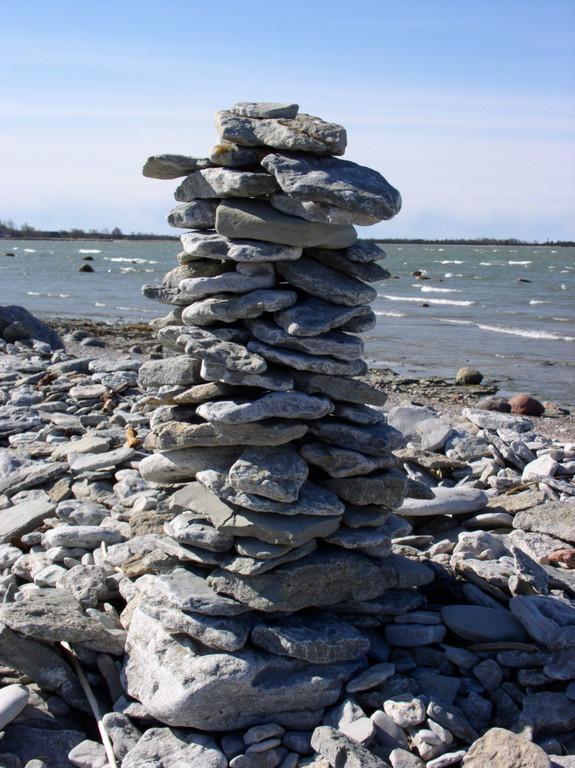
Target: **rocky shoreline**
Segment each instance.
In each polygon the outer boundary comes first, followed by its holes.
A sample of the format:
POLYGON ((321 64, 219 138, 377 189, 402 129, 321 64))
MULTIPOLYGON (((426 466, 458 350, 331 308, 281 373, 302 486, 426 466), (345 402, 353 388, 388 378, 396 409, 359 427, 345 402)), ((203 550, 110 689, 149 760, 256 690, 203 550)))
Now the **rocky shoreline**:
MULTIPOLYGON (((575 507, 574 500, 575 445, 539 436, 538 421, 468 408, 452 416, 409 405, 389 408, 387 420, 407 435, 408 445, 395 453, 423 498, 428 488, 444 488, 445 499, 414 498, 387 521, 394 555, 406 558, 416 569, 404 578, 414 591, 398 602, 393 591, 376 600, 343 608, 344 614, 370 640, 369 665, 351 678, 338 705, 276 723, 211 737, 192 730, 167 728, 126 695, 120 671, 138 583, 190 559, 175 523, 187 507, 185 483, 172 488, 143 480, 137 466, 147 454, 141 444, 149 430, 149 416, 136 377, 144 356, 120 356, 109 348, 85 349, 81 359, 36 342, 32 350, 21 344, 0 344, 0 464, 1 660, 0 721, 4 730, 0 748, 5 765, 64 766, 102 766, 108 763, 82 687, 62 643, 70 643, 95 693, 119 765, 129 768, 148 758, 163 766, 162 750, 173 750, 191 765, 328 766, 332 750, 344 749, 349 765, 448 766, 489 753, 489 740, 521 757, 514 765, 573 766, 575 701, 573 660, 575 507), (449 500, 449 488, 469 487, 468 495, 449 500)), ((192 616, 173 605, 164 621, 187 621, 186 631, 208 643, 230 642, 240 630, 233 618, 189 624, 192 616)))

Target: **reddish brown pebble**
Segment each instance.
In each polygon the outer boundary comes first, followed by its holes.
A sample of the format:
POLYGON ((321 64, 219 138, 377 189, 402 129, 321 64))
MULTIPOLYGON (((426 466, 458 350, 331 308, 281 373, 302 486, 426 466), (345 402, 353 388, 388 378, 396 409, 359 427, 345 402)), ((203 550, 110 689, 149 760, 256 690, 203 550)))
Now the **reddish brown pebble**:
POLYGON ((570 548, 556 550, 548 555, 548 561, 550 564, 565 565, 569 569, 575 568, 575 549, 570 548))
POLYGON ((509 399, 509 403, 511 406, 511 413, 530 416, 540 416, 546 411, 542 403, 536 399, 526 394, 521 393, 516 395, 509 399))

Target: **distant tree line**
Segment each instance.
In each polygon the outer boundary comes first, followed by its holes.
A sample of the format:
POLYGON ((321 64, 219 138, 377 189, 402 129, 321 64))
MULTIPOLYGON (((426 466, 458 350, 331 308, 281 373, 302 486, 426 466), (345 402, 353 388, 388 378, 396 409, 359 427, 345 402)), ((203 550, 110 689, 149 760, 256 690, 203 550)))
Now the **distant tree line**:
MULTIPOLYGON (((137 240, 179 240, 178 236, 162 235, 138 232, 124 233, 118 226, 111 229, 105 228, 101 230, 93 229, 85 230, 76 228, 52 231, 38 229, 26 223, 18 227, 10 220, 0 220, 0 238, 25 239, 60 239, 137 240)), ((523 245, 569 247, 575 246, 575 241, 549 241, 542 242, 528 241, 512 238, 501 239, 495 238, 450 238, 436 239, 414 238, 371 238, 372 242, 384 244, 435 244, 440 245, 519 246, 523 245)))
POLYGON ((10 220, 0 220, 0 238, 21 239, 60 239, 64 240, 73 239, 124 240, 178 240, 177 236, 161 235, 149 233, 132 232, 128 234, 123 232, 119 227, 107 228, 101 230, 93 229, 85 230, 77 228, 54 230, 44 230, 36 228, 27 223, 17 226, 10 220))

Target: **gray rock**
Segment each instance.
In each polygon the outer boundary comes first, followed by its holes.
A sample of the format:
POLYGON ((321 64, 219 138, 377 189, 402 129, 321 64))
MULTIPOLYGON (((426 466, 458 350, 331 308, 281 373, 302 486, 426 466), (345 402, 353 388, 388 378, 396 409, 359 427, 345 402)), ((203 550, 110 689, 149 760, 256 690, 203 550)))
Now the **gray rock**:
POLYGON ((467 640, 478 643, 487 642, 526 642, 528 638, 521 624, 512 614, 507 611, 475 605, 450 605, 442 607, 441 612, 442 620, 453 633, 467 640))
POLYGON ((186 325, 208 326, 218 322, 231 323, 241 319, 248 319, 258 317, 266 312, 273 312, 289 307, 297 301, 297 295, 294 291, 280 290, 258 290, 236 297, 229 298, 223 297, 213 297, 195 302, 185 308, 182 314, 182 319, 186 325))
POLYGON ((443 641, 446 633, 446 628, 441 625, 413 624, 388 624, 385 629, 385 637, 390 644, 402 648, 410 648, 431 645, 443 641))
POLYGON ((264 573, 273 570, 281 565, 301 559, 312 553, 317 549, 317 545, 316 541, 312 539, 301 546, 287 549, 289 550, 284 554, 270 559, 259 559, 248 557, 235 557, 231 556, 223 559, 220 564, 220 567, 228 571, 248 576, 264 573))
POLYGON ((523 701, 523 708, 521 716, 521 723, 531 725, 536 732, 553 733, 569 733, 575 726, 575 702, 561 692, 545 691, 526 695, 523 701))
POLYGON ((513 522, 513 528, 551 535, 568 542, 575 543, 575 500, 555 502, 547 502, 519 512, 515 516, 513 522))
POLYGON ((69 752, 68 759, 78 768, 106 768, 108 765, 106 751, 102 743, 86 739, 78 744, 69 752))
POLYGON ((358 452, 326 444, 312 442, 302 446, 300 450, 303 457, 308 463, 318 466, 332 478, 352 477, 358 475, 366 475, 377 470, 390 468, 392 462, 388 456, 378 457, 368 456, 358 452))
POLYGON ((247 264, 237 264, 236 270, 211 277, 200 277, 182 280, 178 286, 183 300, 187 303, 212 295, 222 293, 244 293, 271 288, 275 285, 275 271, 272 264, 264 263, 247 264))
POLYGON ((321 246, 335 248, 344 248, 354 243, 357 237, 354 227, 347 225, 334 225, 309 222, 299 218, 282 213, 266 202, 255 200, 225 200, 217 207, 215 227, 219 234, 232 238, 245 238, 300 247, 321 246))
POLYGON ((369 214, 350 211, 340 207, 319 202, 303 201, 282 193, 275 193, 269 199, 273 207, 284 213, 302 218, 308 221, 327 224, 338 225, 356 224, 362 226, 367 226, 376 223, 380 219, 369 214))
POLYGON ((387 420, 388 424, 394 427, 404 434, 407 438, 418 438, 419 434, 416 427, 419 423, 436 417, 435 411, 428 407, 413 405, 399 405, 390 409, 387 415, 387 420))
POLYGON ((376 739, 378 744, 385 747, 397 749, 403 747, 407 750, 408 744, 407 737, 403 729, 396 725, 394 721, 382 710, 378 709, 373 712, 371 716, 373 724, 374 722, 376 739))
POLYGON ((0 730, 4 730, 7 725, 17 717, 27 704, 30 696, 28 689, 22 685, 11 684, 13 685, 7 685, 0 689, 0 730))
POLYGON ((54 502, 46 496, 44 497, 22 502, 5 508, 0 510, 0 543, 12 541, 33 530, 41 524, 45 519, 51 515, 55 508, 54 502))
POLYGON ((298 259, 302 254, 302 248, 253 240, 231 240, 217 233, 211 234, 200 232, 191 232, 183 234, 180 239, 185 252, 180 255, 180 262, 185 263, 193 259, 207 259, 228 260, 240 263, 251 263, 285 261, 298 259))
POLYGON ((289 262, 278 264, 277 269, 280 275, 295 287, 302 290, 311 295, 339 305, 354 307, 367 304, 374 300, 377 294, 376 290, 353 277, 342 273, 309 258, 303 257, 295 262, 289 262))
POLYGON ((230 142, 224 141, 217 144, 210 150, 209 157, 210 161, 216 165, 231 167, 238 167, 256 164, 261 156, 262 150, 241 147, 230 142))
POLYGON ((25 599, 15 603, 5 603, 0 610, 0 620, 10 628, 28 638, 49 642, 65 641, 82 645, 92 649, 118 655, 123 654, 125 636, 122 630, 110 630, 100 621, 85 615, 82 611, 79 603, 68 593, 54 589, 39 589, 27 594, 25 599))
POLYGON ((316 419, 324 417, 333 411, 334 406, 327 398, 309 395, 302 392, 292 390, 287 392, 272 392, 251 400, 222 400, 215 402, 203 403, 196 408, 196 414, 210 422, 229 424, 243 424, 262 421, 269 418, 300 419, 316 419))
POLYGON ((128 648, 124 673, 129 694, 143 703, 146 709, 152 716, 169 725, 200 729, 206 731, 226 731, 258 724, 271 719, 275 723, 287 721, 281 713, 316 710, 333 703, 339 698, 342 684, 354 671, 356 664, 352 662, 329 665, 308 665, 298 660, 248 650, 240 651, 232 655, 219 653, 197 655, 188 643, 166 633, 159 623, 136 609, 129 631, 128 648))
POLYGON ((89 711, 89 706, 79 682, 69 665, 65 662, 60 654, 45 644, 18 634, 3 623, 0 627, 0 663, 9 668, 17 670, 45 690, 54 692, 60 696, 73 707, 82 711, 89 711))
POLYGON ((379 596, 395 583, 395 575, 391 569, 383 564, 379 565, 363 557, 342 550, 330 552, 316 552, 303 560, 283 566, 270 573, 257 576, 247 577, 216 570, 208 578, 208 582, 216 591, 227 594, 257 610, 268 611, 288 610, 294 611, 313 606, 329 605, 350 600, 365 600, 379 596))
MULTIPOLYGON (((251 102, 238 102, 233 105, 230 111, 237 115, 254 118, 278 118, 291 119, 295 118, 299 110, 299 105, 290 103, 251 102)), ((250 743, 246 741, 246 744, 250 743)))
POLYGON ((0 309, 0 339, 3 335, 5 340, 12 342, 23 339, 33 339, 48 344, 53 350, 64 349, 64 344, 58 334, 47 324, 36 317, 25 308, 15 305, 2 305, 0 309))
POLYGON ((247 326, 256 339, 269 345, 290 349, 313 355, 328 355, 342 360, 353 361, 362 355, 364 348, 363 342, 359 338, 340 332, 329 332, 324 334, 308 337, 295 337, 285 331, 273 322, 263 317, 246 322, 247 326))
POLYGON ((391 541, 387 535, 385 528, 370 527, 366 529, 349 529, 342 526, 337 531, 325 538, 327 543, 347 549, 359 549, 364 553, 374 557, 380 558, 385 557, 391 553, 391 541))
POLYGON ((221 341, 208 332, 201 329, 196 329, 204 334, 206 338, 195 338, 185 335, 178 338, 186 339, 185 350, 187 354, 241 373, 264 373, 267 369, 267 363, 263 358, 248 351, 243 345, 228 341, 221 341))
POLYGON ((463 765, 467 768, 484 768, 487 764, 495 768, 513 768, 521 766, 523 768, 550 768, 551 764, 548 756, 541 747, 533 743, 527 737, 502 728, 491 728, 472 744, 463 761, 463 765))
POLYGON ((245 509, 228 507, 222 504, 221 508, 215 509, 209 513, 210 519, 217 528, 237 537, 259 538, 262 542, 298 547, 313 539, 326 537, 339 528, 340 516, 330 516, 280 515, 273 513, 266 513, 256 512, 245 509))
POLYGON ((168 214, 167 219, 169 225, 180 228, 192 228, 201 230, 206 229, 214 229, 216 221, 216 212, 219 205, 219 200, 195 200, 195 201, 177 206, 168 214))
POLYGON ((278 149, 309 152, 324 155, 343 155, 347 140, 345 129, 337 124, 325 122, 319 118, 305 114, 298 114, 294 119, 239 116, 232 111, 223 110, 216 114, 216 126, 220 139, 241 145, 253 147, 266 146, 278 149))
POLYGON ((109 712, 103 715, 102 720, 103 725, 108 733, 113 746, 114 754, 117 759, 122 760, 131 749, 136 746, 142 735, 140 731, 133 725, 131 721, 126 715, 115 712, 109 712))
POLYGON ((337 206, 353 212, 371 216, 376 220, 389 219, 398 213, 401 207, 401 198, 399 192, 395 189, 376 171, 349 161, 339 159, 279 153, 271 153, 263 158, 262 164, 275 178, 283 192, 298 200, 318 202, 337 206))
POLYGON ((247 448, 229 470, 229 483, 237 490, 261 496, 281 502, 291 502, 297 499, 302 486, 308 477, 309 471, 307 464, 291 446, 282 446, 275 448, 262 449, 255 447, 247 448))
POLYGON ((146 481, 164 484, 176 483, 189 481, 194 479, 198 471, 213 468, 217 470, 226 470, 233 464, 241 449, 235 446, 221 447, 212 447, 194 448, 153 454, 145 457, 139 464, 139 470, 142 476, 146 481))
POLYGON ((346 250, 335 251, 316 248, 306 249, 306 255, 327 266, 363 281, 368 282, 376 282, 387 279, 391 276, 389 272, 383 268, 378 264, 371 262, 366 263, 353 261, 345 256, 346 250))
POLYGON ((392 469, 387 472, 367 477, 332 478, 324 481, 323 485, 346 502, 360 506, 373 504, 391 509, 399 508, 404 498, 406 490, 406 479, 404 473, 396 469, 392 469))
POLYGON ((336 329, 340 329, 361 332, 365 330, 369 330, 375 326, 376 318, 373 312, 368 306, 346 307, 332 303, 316 297, 303 296, 294 306, 275 313, 274 320, 279 325, 291 336, 304 337, 316 336, 336 329), (357 327, 353 327, 354 322, 358 324, 357 327))
POLYGON ((361 359, 345 361, 326 356, 306 354, 298 351, 271 346, 258 341, 250 341, 248 345, 248 349, 269 361, 292 369, 331 376, 354 376, 361 375, 367 372, 367 364, 361 359))
POLYGON ((429 499, 413 498, 406 498, 401 506, 396 510, 396 514, 408 517, 422 517, 448 514, 453 515, 461 515, 475 512, 486 507, 488 498, 485 492, 479 489, 471 488, 451 488, 441 486, 432 489, 433 497, 429 499))
POLYGON ((229 484, 227 476, 222 473, 218 473, 213 470, 206 470, 197 474, 198 481, 219 497, 230 504, 254 511, 290 516, 299 515, 324 516, 341 515, 344 510, 344 505, 340 502, 335 494, 309 482, 305 482, 302 486, 296 501, 290 502, 283 502, 237 490, 229 484))
POLYGON ((173 179, 184 176, 197 170, 203 168, 211 167, 211 162, 206 159, 200 159, 182 155, 162 154, 160 155, 152 156, 148 158, 143 168, 143 175, 150 178, 161 179, 173 179))
POLYGON ((363 426, 352 425, 329 418, 309 425, 309 434, 319 438, 325 442, 372 456, 385 456, 395 449, 400 447, 403 441, 402 435, 392 427, 385 425, 363 426))
POLYGON ((175 199, 180 202, 190 202, 198 198, 228 198, 232 197, 248 198, 268 195, 278 190, 278 185, 273 176, 266 173, 234 170, 227 168, 209 168, 194 172, 187 176, 176 190, 175 199))
POLYGON ((76 547, 88 549, 96 549, 102 543, 109 545, 114 545, 125 539, 119 530, 100 526, 78 525, 61 525, 46 532, 44 539, 46 543, 49 547, 59 547, 59 546, 72 548, 76 547))
POLYGON ((421 446, 423 450, 433 451, 437 451, 441 449, 453 431, 450 425, 435 418, 422 420, 415 425, 415 429, 421 440, 421 446))
POLYGON ((213 423, 188 424, 180 422, 169 422, 162 424, 146 437, 145 446, 148 450, 170 451, 181 449, 211 446, 235 446, 239 445, 276 446, 288 443, 301 437, 307 432, 307 425, 291 421, 270 419, 263 423, 237 424, 233 425, 213 423))
POLYGON ((326 614, 318 616, 292 617, 286 620, 273 622, 269 624, 263 623, 258 624, 252 629, 251 640, 255 645, 276 655, 283 655, 319 664, 328 664, 357 659, 367 653, 370 641, 351 625, 346 623, 335 617, 326 614))
POLYGON ((150 584, 141 585, 145 594, 155 599, 161 599, 172 604, 182 611, 187 611, 209 616, 235 616, 246 611, 244 607, 236 601, 222 596, 214 592, 205 579, 183 568, 174 568, 170 573, 151 578, 150 584))
MULTIPOLYGON (((333 400, 339 400, 349 403, 376 405, 383 405, 388 397, 386 393, 362 381, 348 378, 331 376, 298 371, 292 373, 297 388, 310 394, 325 394, 333 400)), ((343 445, 344 449, 351 446, 343 445)))
POLYGON ((479 736, 460 711, 455 707, 445 704, 436 702, 433 699, 428 703, 426 712, 428 717, 445 728, 458 738, 468 743, 475 741, 479 736))
POLYGON ((228 764, 226 757, 218 748, 214 739, 208 735, 167 728, 149 728, 138 742, 124 757, 122 761, 122 768, 141 768, 145 766, 151 768, 177 768, 184 765, 188 768, 226 768, 228 764))
POLYGON ((336 409, 334 415, 339 418, 360 425, 366 426, 378 424, 385 422, 385 415, 379 410, 363 405, 351 403, 340 403, 336 404, 336 409))
POLYGON ((186 512, 163 524, 166 533, 174 538, 181 544, 199 547, 216 552, 225 552, 232 548, 233 544, 233 538, 215 529, 210 525, 204 523, 198 522, 197 513, 192 513, 186 512))
MULTIPOLYGON (((253 623, 249 617, 235 616, 204 615, 198 612, 186 612, 168 603, 163 599, 151 599, 147 598, 139 604, 139 610, 160 622, 163 628, 169 633, 175 633, 188 635, 203 645, 216 650, 234 652, 243 648, 246 643, 253 623)), ((225 606, 226 600, 214 594, 210 610, 220 610, 215 605, 225 606)), ((207 606, 205 601, 202 607, 207 606)))
POLYGON ((265 373, 259 374, 250 374, 231 370, 217 364, 204 360, 201 367, 201 374, 204 379, 241 387, 256 387, 277 392, 284 392, 293 389, 294 385, 293 377, 284 368, 269 366, 265 373))
POLYGON ((197 361, 185 355, 164 359, 146 361, 141 367, 139 373, 139 385, 143 390, 165 386, 184 386, 199 383, 201 380, 199 376, 199 365, 197 361))
POLYGON ((56 586, 60 589, 67 591, 75 597, 83 608, 90 607, 94 608, 101 602, 114 598, 118 590, 113 588, 114 584, 113 580, 108 581, 108 572, 102 567, 91 565, 79 564, 65 571, 58 580, 56 586))
POLYGON ((392 663, 383 663, 376 664, 361 672, 350 680, 345 688, 348 693, 354 693, 380 686, 395 674, 395 667, 392 663))
POLYGON ((509 429, 515 432, 530 432, 533 428, 533 422, 526 418, 518 416, 490 411, 476 410, 468 408, 464 408, 462 413, 467 419, 480 428, 495 431, 499 429, 509 429))
POLYGON ((125 446, 114 450, 95 454, 82 454, 70 459, 70 469, 73 474, 78 474, 95 471, 103 469, 111 469, 127 462, 135 456, 135 449, 125 446))
POLYGON ((335 729, 328 726, 320 726, 314 730, 311 741, 313 748, 327 760, 330 765, 339 768, 386 768, 387 764, 368 749, 335 729))
POLYGON ((15 756, 21 760, 17 765, 25 764, 41 755, 44 764, 50 768, 74 768, 74 764, 68 760, 68 755, 75 746, 85 740, 85 734, 81 731, 66 728, 56 729, 49 727, 44 728, 14 723, 6 728, 2 741, 2 750, 15 756))

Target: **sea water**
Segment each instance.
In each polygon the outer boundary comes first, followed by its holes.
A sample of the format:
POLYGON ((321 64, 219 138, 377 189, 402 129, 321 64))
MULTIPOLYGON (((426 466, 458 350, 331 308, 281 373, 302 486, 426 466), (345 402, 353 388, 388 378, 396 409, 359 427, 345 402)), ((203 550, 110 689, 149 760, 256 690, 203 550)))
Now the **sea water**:
MULTIPOLYGON (((453 377, 458 368, 468 364, 481 370, 487 378, 498 380, 504 393, 523 391, 569 403, 575 402, 575 247, 392 245, 384 246, 388 256, 382 263, 392 274, 392 278, 377 284, 378 297, 372 306, 379 319, 376 328, 365 335, 367 359, 372 366, 390 367, 404 375, 453 377), (411 274, 419 270, 429 279, 418 279, 411 274)), ((143 298, 141 284, 159 282, 166 271, 177 265, 178 242, 172 241, 29 241, 0 239, 0 304, 18 304, 43 317, 82 318, 105 321, 141 321, 163 314, 167 308, 143 298), (84 264, 91 264, 95 271, 87 274, 77 270, 84 264)))

